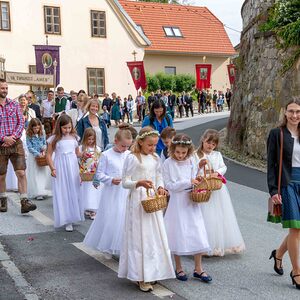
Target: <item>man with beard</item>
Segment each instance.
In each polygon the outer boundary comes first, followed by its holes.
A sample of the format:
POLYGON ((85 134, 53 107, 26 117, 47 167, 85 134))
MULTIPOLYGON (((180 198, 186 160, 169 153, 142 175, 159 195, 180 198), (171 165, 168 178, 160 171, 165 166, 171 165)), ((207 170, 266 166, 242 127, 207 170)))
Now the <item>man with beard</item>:
POLYGON ((12 164, 17 177, 21 204, 21 213, 27 213, 36 209, 36 205, 27 199, 27 183, 25 171, 26 169, 25 153, 21 139, 22 132, 24 128, 24 122, 22 110, 18 102, 7 98, 8 90, 8 85, 4 79, 0 79, 0 212, 6 212, 7 210, 6 177, 8 161, 10 160, 12 164))

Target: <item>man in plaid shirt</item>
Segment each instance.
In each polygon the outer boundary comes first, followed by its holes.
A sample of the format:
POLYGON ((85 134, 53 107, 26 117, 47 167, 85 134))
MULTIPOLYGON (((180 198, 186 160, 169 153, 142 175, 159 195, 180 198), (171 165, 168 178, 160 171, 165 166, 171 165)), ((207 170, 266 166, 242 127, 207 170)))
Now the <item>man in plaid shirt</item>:
POLYGON ((26 169, 25 153, 21 139, 22 132, 24 128, 24 123, 23 114, 18 102, 12 100, 7 98, 8 86, 4 79, 0 79, 0 212, 7 212, 7 203, 6 186, 5 182, 8 162, 10 160, 14 168, 18 181, 21 204, 21 213, 28 213, 28 212, 36 209, 36 205, 27 199, 27 183, 25 171, 26 169))

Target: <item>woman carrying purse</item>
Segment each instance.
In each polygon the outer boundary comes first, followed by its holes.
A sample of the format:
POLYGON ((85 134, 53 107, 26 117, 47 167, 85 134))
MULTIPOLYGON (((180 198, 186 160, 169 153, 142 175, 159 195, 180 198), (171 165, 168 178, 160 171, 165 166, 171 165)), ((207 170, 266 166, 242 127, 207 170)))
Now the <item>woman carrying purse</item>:
POLYGON ((283 275, 282 259, 285 253, 288 251, 292 266, 292 270, 290 274, 293 284, 300 290, 300 266, 299 262, 300 230, 300 143, 299 139, 300 135, 300 99, 296 98, 288 103, 285 108, 285 113, 283 122, 279 128, 272 129, 269 135, 267 144, 268 160, 268 167, 267 174, 269 191, 273 207, 278 213, 278 207, 282 206, 282 213, 280 217, 276 212, 272 217, 270 213, 267 221, 278 223, 281 221, 283 228, 289 228, 289 232, 278 249, 273 250, 269 259, 274 259, 274 269, 277 274, 283 275))

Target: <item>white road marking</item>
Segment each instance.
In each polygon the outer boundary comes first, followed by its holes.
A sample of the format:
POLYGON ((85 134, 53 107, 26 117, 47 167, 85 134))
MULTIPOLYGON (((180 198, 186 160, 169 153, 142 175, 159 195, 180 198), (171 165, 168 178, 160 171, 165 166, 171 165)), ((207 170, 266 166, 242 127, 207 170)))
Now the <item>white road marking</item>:
POLYGON ((10 258, 8 254, 4 251, 3 246, 0 242, 0 262, 8 274, 12 279, 13 280, 18 291, 19 292, 26 297, 23 299, 30 300, 39 300, 38 296, 35 292, 34 288, 27 282, 20 271, 14 263, 10 258))
MULTIPOLYGON (((82 243, 73 243, 73 245, 77 248, 95 259, 110 269, 117 273, 118 269, 118 262, 113 259, 107 260, 101 252, 91 249, 87 247, 82 243)), ((160 298, 169 297, 171 297, 176 294, 159 284, 154 285, 154 291, 150 292, 154 295, 160 298)))

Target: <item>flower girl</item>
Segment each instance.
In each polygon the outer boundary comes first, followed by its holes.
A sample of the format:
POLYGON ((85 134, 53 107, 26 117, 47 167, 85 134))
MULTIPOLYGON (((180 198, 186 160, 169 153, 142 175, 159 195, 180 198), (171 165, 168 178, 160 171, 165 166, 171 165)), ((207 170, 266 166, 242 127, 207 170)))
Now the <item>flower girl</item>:
POLYGON ((128 195, 128 191, 122 187, 121 181, 123 164, 126 158, 130 152, 128 150, 132 143, 132 137, 129 130, 119 130, 115 134, 114 146, 102 154, 93 183, 96 191, 99 186, 102 182, 101 193, 101 197, 99 209, 95 220, 92 224, 84 240, 84 244, 90 247, 98 250, 104 253, 107 259, 111 258, 111 254, 118 255, 120 254, 122 235, 124 229, 126 206, 126 200, 128 195))
MULTIPOLYGON (((224 256, 224 254, 239 253, 246 249, 236 218, 234 210, 228 190, 225 184, 223 184, 221 189, 212 192, 210 199, 207 203, 202 204, 202 211, 205 224, 207 231, 209 243, 212 248, 208 255, 220 256, 224 256)), ((221 153, 214 150, 217 148, 219 141, 219 134, 217 130, 208 129, 200 139, 200 145, 194 156, 197 164, 200 168, 200 174, 203 174, 204 168, 208 169, 207 163, 211 165, 212 176, 223 176, 228 168, 225 166, 221 153)))
POLYGON ((66 231, 73 231, 73 223, 84 220, 83 211, 80 206, 79 195, 80 178, 79 173, 79 169, 77 157, 79 151, 76 132, 72 124, 71 118, 67 114, 62 114, 57 121, 55 127, 54 135, 47 140, 48 144, 47 159, 51 172, 52 179, 53 197, 54 227, 60 227, 65 225, 66 231), (55 153, 54 162, 52 158, 52 153, 55 153))
MULTIPOLYGON (((82 143, 79 147, 80 155, 80 173, 83 174, 89 173, 91 174, 95 173, 100 157, 101 153, 101 149, 96 144, 96 131, 92 128, 86 128, 83 135, 82 143)), ((99 206, 100 195, 100 191, 93 187, 92 181, 82 181, 80 187, 80 194, 81 204, 84 209, 86 217, 87 217, 93 220, 96 216, 96 212, 99 206)))
POLYGON ((125 229, 121 251, 118 275, 121 278, 126 278, 130 280, 138 282, 140 290, 147 292, 153 290, 152 281, 175 278, 163 219, 163 215, 162 211, 150 213, 146 213, 142 206, 141 201, 147 198, 146 191, 154 186, 158 188, 158 194, 167 194, 164 189, 159 158, 155 152, 159 137, 159 133, 151 127, 142 128, 132 149, 132 153, 126 158, 123 169, 122 181, 123 187, 130 190, 127 201, 125 229))
POLYGON ((194 255, 195 268, 194 269, 193 277, 201 280, 206 283, 211 281, 212 279, 203 269, 201 264, 202 254, 206 253, 210 248, 208 241, 201 210, 201 205, 190 200, 189 193, 193 184, 200 183, 196 180, 197 168, 192 157, 194 148, 190 137, 184 134, 178 134, 173 139, 169 151, 170 157, 164 162, 163 169, 163 175, 166 189, 171 193, 169 203, 164 217, 169 244, 172 253, 175 257, 176 269, 176 278, 185 282, 188 278, 182 267, 180 256, 185 255, 194 255))
POLYGON ((36 161, 36 157, 45 157, 46 153, 46 141, 45 137, 40 120, 36 118, 32 118, 29 123, 26 132, 26 142, 28 151, 27 164, 27 178, 28 198, 37 198, 37 200, 43 200, 43 196, 48 195, 50 191, 47 191, 46 188, 50 176, 48 168, 38 166, 36 161))

